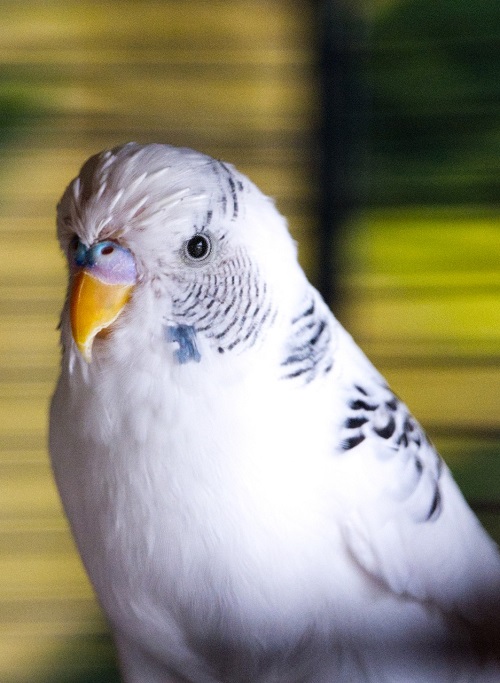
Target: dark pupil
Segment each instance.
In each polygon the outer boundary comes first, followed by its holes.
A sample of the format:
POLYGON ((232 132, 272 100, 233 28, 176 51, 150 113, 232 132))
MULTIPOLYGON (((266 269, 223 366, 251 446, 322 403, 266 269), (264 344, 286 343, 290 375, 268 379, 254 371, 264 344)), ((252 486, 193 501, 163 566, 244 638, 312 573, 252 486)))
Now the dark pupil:
POLYGON ((209 244, 207 239, 203 236, 197 235, 189 240, 187 244, 187 251, 190 256, 195 259, 200 259, 207 255, 209 248, 209 244))

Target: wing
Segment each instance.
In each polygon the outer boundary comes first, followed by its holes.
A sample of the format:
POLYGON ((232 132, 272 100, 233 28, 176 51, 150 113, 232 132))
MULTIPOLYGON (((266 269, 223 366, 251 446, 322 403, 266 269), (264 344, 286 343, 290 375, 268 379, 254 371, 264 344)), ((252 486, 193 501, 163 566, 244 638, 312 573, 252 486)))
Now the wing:
POLYGON ((448 470, 421 427, 405 406, 390 390, 383 379, 340 325, 337 326, 333 378, 338 391, 339 435, 335 456, 345 487, 347 514, 341 523, 349 551, 363 569, 397 593, 438 604, 443 610, 459 612, 468 619, 485 621, 498 620, 500 601, 500 554, 468 506, 448 470))

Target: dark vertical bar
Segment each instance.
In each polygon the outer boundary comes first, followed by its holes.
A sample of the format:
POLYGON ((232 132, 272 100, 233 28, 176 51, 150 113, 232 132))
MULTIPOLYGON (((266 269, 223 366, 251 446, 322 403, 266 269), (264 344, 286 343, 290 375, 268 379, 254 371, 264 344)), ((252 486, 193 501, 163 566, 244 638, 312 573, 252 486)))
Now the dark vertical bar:
POLYGON ((366 137, 367 104, 366 89, 363 84, 364 78, 365 31, 359 2, 346 0, 318 0, 318 27, 319 73, 322 109, 319 133, 319 165, 320 187, 319 221, 320 259, 318 281, 319 288, 326 301, 338 312, 341 306, 339 294, 339 276, 343 267, 342 256, 346 222, 361 202, 361 190, 363 178, 361 173, 366 137))

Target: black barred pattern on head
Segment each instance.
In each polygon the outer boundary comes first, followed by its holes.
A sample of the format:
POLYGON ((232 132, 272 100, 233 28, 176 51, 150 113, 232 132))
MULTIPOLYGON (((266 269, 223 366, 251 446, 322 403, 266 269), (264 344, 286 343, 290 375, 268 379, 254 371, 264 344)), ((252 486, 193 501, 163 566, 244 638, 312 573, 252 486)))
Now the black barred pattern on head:
POLYGON ((212 167, 217 177, 220 191, 220 201, 223 213, 226 214, 228 210, 228 197, 231 201, 231 220, 235 220, 238 216, 239 210, 239 203, 238 192, 241 192, 243 188, 241 181, 236 179, 231 169, 223 162, 214 160, 212 167))
POLYGON ((292 329, 288 340, 286 357, 281 364, 285 371, 283 375, 284 379, 302 378, 306 383, 311 382, 319 373, 326 374, 333 368, 333 361, 330 350, 331 334, 329 321, 317 311, 314 297, 310 297, 299 314, 291 321, 292 329))
POLYGON ((178 280, 178 286, 185 291, 173 300, 173 314, 178 323, 192 327, 197 334, 201 334, 213 341, 219 353, 252 347, 266 327, 272 325, 276 317, 265 282, 262 282, 258 271, 247 256, 241 252, 232 259, 224 261, 218 265, 217 272, 205 272, 192 270, 190 279, 178 280))
POLYGON ((387 385, 371 385, 370 390, 365 386, 354 385, 352 397, 348 403, 349 413, 344 423, 344 437, 340 445, 343 451, 354 449, 366 440, 385 440, 387 448, 376 448, 377 457, 384 461, 396 457, 413 463, 413 473, 411 479, 411 485, 407 494, 411 495, 424 478, 431 483, 428 496, 429 503, 422 521, 436 520, 441 513, 441 499, 439 484, 442 466, 442 460, 429 441, 424 431, 405 406, 391 391, 387 385))

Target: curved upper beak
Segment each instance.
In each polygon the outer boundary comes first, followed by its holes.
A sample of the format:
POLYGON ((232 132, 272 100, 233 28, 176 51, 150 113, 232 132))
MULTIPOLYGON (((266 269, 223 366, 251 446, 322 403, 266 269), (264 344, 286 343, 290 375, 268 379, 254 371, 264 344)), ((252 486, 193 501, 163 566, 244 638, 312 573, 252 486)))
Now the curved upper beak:
POLYGON ((70 299, 70 315, 72 335, 77 346, 82 355, 87 362, 91 362, 93 341, 97 335, 111 325, 118 317, 129 299, 134 285, 130 284, 114 284, 106 283, 90 274, 86 269, 82 269, 74 275, 70 299))

